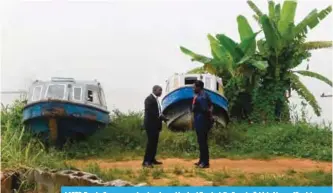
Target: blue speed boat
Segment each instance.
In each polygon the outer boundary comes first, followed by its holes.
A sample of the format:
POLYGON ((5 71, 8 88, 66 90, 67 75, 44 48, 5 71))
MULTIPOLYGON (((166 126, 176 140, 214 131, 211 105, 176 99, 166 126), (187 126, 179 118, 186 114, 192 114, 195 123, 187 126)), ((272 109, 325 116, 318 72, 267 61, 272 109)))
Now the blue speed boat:
POLYGON ((162 100, 162 112, 169 120, 167 123, 168 128, 172 130, 178 131, 182 131, 186 130, 193 129, 193 119, 191 109, 192 101, 194 96, 193 89, 193 85, 196 80, 203 80, 205 90, 211 98, 214 107, 213 114, 214 118, 216 122, 225 128, 229 120, 228 111, 228 103, 227 99, 223 96, 223 88, 222 79, 213 75, 209 74, 177 74, 167 79, 166 84, 165 95, 162 100))
POLYGON ((57 146, 61 146, 65 143, 67 139, 81 139, 92 134, 96 131, 106 126, 110 121, 109 110, 108 112, 103 90, 99 82, 95 81, 77 81, 71 78, 51 78, 51 81, 35 81, 29 89, 27 97, 27 104, 24 108, 23 113, 23 120, 26 127, 34 133, 41 135, 44 140, 50 141, 57 146))

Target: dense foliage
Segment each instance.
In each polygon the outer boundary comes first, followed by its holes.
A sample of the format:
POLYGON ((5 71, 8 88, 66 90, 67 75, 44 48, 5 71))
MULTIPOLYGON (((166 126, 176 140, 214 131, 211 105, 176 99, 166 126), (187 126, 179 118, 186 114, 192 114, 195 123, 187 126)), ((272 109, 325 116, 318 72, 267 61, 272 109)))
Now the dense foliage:
POLYGON ((298 75, 313 77, 326 83, 332 87, 332 81, 325 77, 317 73, 306 70, 293 70, 297 67, 305 60, 309 59, 311 55, 309 51, 313 49, 327 48, 332 46, 332 41, 325 41, 305 42, 308 28, 315 28, 332 10, 331 5, 319 12, 315 9, 299 23, 295 24, 294 18, 296 13, 297 2, 285 0, 282 6, 272 1, 268 1, 268 14, 264 14, 252 1, 248 1, 249 6, 255 13, 254 17, 258 22, 261 29, 258 32, 254 33, 246 18, 241 15, 237 17, 238 29, 240 36, 241 43, 237 43, 225 35, 218 34, 215 38, 210 35, 208 35, 212 52, 211 58, 197 54, 181 46, 182 52, 192 57, 192 61, 197 61, 203 63, 203 67, 192 70, 191 72, 201 72, 205 71, 222 77, 225 88, 225 94, 230 102, 231 117, 244 118, 243 114, 252 114, 251 119, 259 121, 284 120, 289 120, 288 99, 285 93, 294 90, 313 108, 316 115, 320 115, 320 108, 315 98, 302 82, 299 79, 298 75), (257 33, 264 33, 264 39, 256 40, 257 33))

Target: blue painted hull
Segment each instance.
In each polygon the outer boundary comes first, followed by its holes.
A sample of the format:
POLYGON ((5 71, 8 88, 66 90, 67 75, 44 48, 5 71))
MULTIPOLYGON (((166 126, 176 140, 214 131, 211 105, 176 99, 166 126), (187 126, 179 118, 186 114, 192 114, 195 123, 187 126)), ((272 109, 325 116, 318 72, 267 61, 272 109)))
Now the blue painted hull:
MULTIPOLYGON (((167 94, 162 100, 162 107, 163 105, 162 113, 170 120, 166 123, 171 130, 181 131, 186 130, 193 129, 193 123, 191 109, 192 101, 194 96, 192 87, 181 87, 167 94)), ((227 99, 223 96, 215 92, 205 89, 205 90, 209 95, 212 101, 214 108, 213 115, 217 122, 223 126, 226 126, 229 120, 228 113, 228 103, 227 99)))
POLYGON ((32 132, 43 136, 44 140, 50 139, 53 143, 62 146, 67 139, 81 139, 87 136, 91 135, 99 129, 105 127, 110 121, 109 112, 103 110, 95 107, 81 104, 78 104, 66 101, 41 101, 36 103, 30 104, 25 107, 23 111, 23 120, 26 127, 32 131, 32 132))

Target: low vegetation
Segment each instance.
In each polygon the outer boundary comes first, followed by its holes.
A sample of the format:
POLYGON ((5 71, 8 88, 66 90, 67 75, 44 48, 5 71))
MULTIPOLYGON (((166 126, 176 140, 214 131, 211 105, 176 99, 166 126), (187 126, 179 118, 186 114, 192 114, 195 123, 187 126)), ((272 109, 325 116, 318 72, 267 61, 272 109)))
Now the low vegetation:
MULTIPOLYGON (((20 167, 39 167, 66 168, 71 167, 64 163, 64 160, 94 158, 104 158, 116 160, 120 160, 141 159, 145 149, 146 141, 145 132, 142 127, 142 114, 133 112, 125 114, 118 111, 113 112, 112 117, 113 122, 106 128, 96 133, 85 141, 80 142, 73 144, 66 144, 65 148, 61 151, 50 149, 46 150, 44 146, 38 139, 31 136, 24 128, 22 124, 20 115, 22 111, 22 106, 20 102, 16 102, 13 106, 1 109, 1 125, 2 129, 1 138, 1 148, 2 168, 9 169, 14 169, 20 167)), ((304 158, 327 161, 332 161, 332 132, 330 127, 311 125, 304 122, 298 122, 294 124, 289 123, 269 124, 256 124, 238 123, 231 124, 227 131, 219 128, 213 128, 210 136, 210 153, 212 158, 221 158, 225 157, 233 159, 255 158, 262 159, 267 159, 278 156, 304 158)), ((162 157, 197 158, 198 148, 196 138, 194 132, 182 132, 176 133, 164 128, 161 134, 159 145, 159 153, 162 157)), ((161 176, 162 171, 157 171, 152 175, 156 178, 161 176)))

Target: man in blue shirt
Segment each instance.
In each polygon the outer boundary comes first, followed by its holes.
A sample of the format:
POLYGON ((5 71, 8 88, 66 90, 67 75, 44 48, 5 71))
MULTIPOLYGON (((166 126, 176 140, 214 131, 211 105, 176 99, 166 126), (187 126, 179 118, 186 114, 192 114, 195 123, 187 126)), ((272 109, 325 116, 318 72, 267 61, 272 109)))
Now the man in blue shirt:
POLYGON ((204 90, 204 84, 202 81, 198 80, 194 83, 194 90, 195 96, 193 100, 192 106, 192 110, 194 114, 194 126, 196 131, 198 143, 199 144, 200 156, 199 162, 194 165, 196 165, 200 168, 209 168, 209 155, 208 144, 207 140, 209 131, 212 126, 213 121, 212 116, 212 104, 211 100, 209 96, 204 90))

